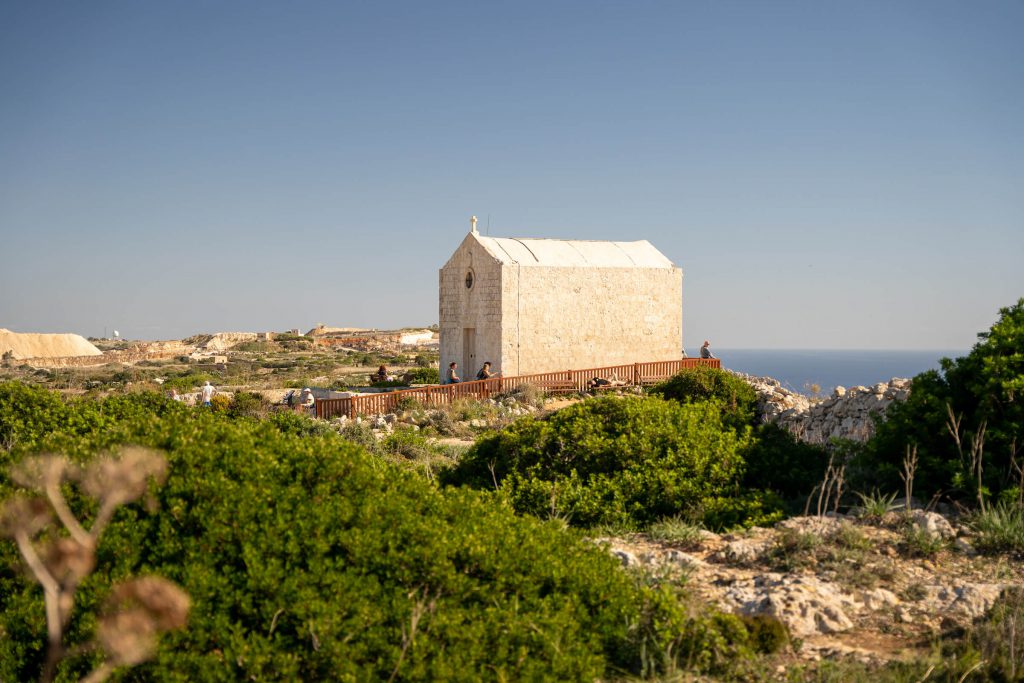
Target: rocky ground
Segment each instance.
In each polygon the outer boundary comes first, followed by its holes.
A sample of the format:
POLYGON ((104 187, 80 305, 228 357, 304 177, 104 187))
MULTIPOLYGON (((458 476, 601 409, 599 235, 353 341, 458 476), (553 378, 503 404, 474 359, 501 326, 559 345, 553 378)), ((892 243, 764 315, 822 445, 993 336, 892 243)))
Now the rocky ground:
POLYGON ((991 608, 1006 588, 1024 583, 1024 563, 1007 556, 981 556, 972 549, 970 529, 933 512, 915 510, 912 515, 895 511, 873 520, 841 515, 789 518, 771 529, 760 528, 720 535, 702 530, 669 540, 656 540, 645 534, 596 539, 628 567, 683 582, 703 600, 727 611, 748 615, 763 614, 775 617, 787 626, 793 645, 783 657, 811 663, 824 659, 851 659, 870 664, 914 659, 927 653, 936 638, 969 625, 991 608))

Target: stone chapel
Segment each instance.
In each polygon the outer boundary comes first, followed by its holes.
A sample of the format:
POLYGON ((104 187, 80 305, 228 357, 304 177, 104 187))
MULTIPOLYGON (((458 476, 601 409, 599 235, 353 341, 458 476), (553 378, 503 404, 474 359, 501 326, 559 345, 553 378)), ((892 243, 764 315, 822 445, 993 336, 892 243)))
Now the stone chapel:
POLYGON ((641 362, 679 359, 682 351, 682 271, 646 240, 629 242, 484 237, 477 232, 475 216, 469 233, 439 273, 440 364, 442 379, 450 362, 456 361, 463 381, 472 380, 485 360, 492 362, 492 371, 509 376, 641 362))

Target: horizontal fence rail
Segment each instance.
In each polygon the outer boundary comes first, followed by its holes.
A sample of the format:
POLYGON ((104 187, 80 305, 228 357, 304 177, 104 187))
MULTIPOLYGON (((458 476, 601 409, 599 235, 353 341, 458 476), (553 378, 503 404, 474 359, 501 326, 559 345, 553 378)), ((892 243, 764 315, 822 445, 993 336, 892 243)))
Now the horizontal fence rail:
POLYGON ((666 380, 683 369, 701 366, 720 368, 719 359, 683 358, 681 359, 542 373, 509 377, 498 377, 455 384, 436 385, 342 398, 317 399, 315 407, 316 416, 325 419, 342 416, 353 418, 359 415, 374 415, 395 412, 402 406, 415 402, 425 406, 448 405, 462 398, 483 399, 528 385, 534 386, 550 394, 558 394, 582 392, 589 388, 588 383, 597 378, 605 379, 623 386, 649 386, 666 380))

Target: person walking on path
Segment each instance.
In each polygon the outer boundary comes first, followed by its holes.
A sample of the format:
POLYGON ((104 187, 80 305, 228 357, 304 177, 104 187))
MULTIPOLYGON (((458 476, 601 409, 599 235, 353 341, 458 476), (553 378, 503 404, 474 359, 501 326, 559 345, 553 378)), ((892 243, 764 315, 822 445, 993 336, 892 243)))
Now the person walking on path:
POLYGON ((202 407, 212 407, 212 399, 216 391, 209 381, 206 381, 201 390, 202 407))
POLYGON ((446 375, 447 383, 452 384, 460 383, 461 381, 457 373, 457 363, 453 361, 449 365, 446 375))
POLYGON ((714 359, 715 357, 710 350, 709 345, 709 341, 705 340, 700 350, 700 357, 703 359, 714 359))

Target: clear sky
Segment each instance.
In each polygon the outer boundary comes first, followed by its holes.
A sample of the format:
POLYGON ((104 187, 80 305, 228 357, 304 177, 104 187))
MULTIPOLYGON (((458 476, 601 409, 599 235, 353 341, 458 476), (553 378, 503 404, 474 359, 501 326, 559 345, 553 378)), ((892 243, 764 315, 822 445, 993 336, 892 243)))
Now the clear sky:
POLYGON ((467 232, 472 213, 492 236, 649 240, 684 270, 684 337, 688 348, 709 337, 720 348, 967 348, 1024 289, 1024 2, 727 2, 130 2, 0 2, 0 328, 99 335, 116 328, 130 338, 174 338, 198 332, 275 330, 316 325, 394 327, 437 322, 437 272, 467 232))

